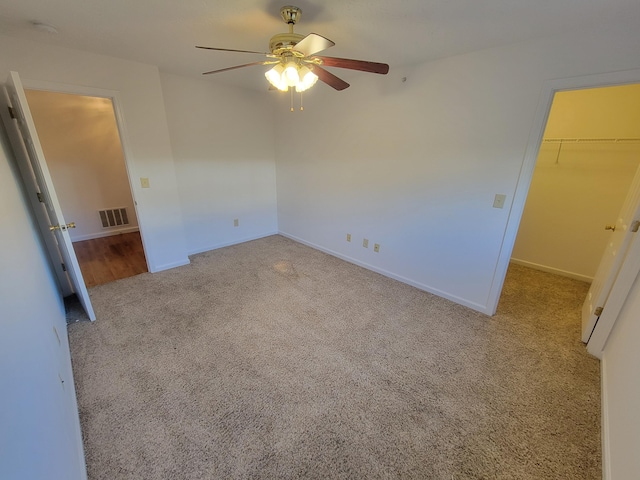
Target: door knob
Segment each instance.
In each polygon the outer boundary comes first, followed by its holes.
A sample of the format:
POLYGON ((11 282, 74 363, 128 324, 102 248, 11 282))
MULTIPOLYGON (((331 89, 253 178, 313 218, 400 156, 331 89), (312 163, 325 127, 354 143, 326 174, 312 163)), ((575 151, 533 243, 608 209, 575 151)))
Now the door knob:
POLYGON ((616 228, 616 226, 614 225, 606 225, 605 228, 605 230, 612 230, 610 231, 615 232, 616 228))
POLYGON ((51 225, 49 228, 50 232, 51 231, 59 230, 61 228, 60 225, 51 225))
POLYGON ((67 226, 65 227, 70 228, 76 228, 76 226, 75 222, 71 222, 65 225, 67 226))

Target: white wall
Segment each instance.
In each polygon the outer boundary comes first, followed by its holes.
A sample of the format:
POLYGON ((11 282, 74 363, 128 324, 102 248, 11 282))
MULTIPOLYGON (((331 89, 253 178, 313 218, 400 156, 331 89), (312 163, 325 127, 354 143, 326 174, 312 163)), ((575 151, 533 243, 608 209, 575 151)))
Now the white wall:
POLYGON ((174 75, 160 74, 171 139, 178 177, 178 185, 189 254, 196 253, 243 241, 277 233, 277 224, 274 132, 271 105, 268 92, 254 92, 214 84, 210 81, 189 79, 174 75), (239 219, 238 227, 234 227, 234 219, 239 219))
POLYGON ((640 278, 636 280, 605 346, 602 358, 603 408, 604 427, 608 441, 604 446, 608 454, 605 479, 610 480, 620 480, 636 478, 640 469, 640 458, 638 454, 640 443, 640 417, 637 412, 640 401, 640 382, 638 378, 638 368, 640 364, 640 350, 637 343, 640 338, 640 278))
POLYGON ((152 272, 188 263, 176 178, 158 69, 154 66, 12 38, 7 36, 0 36, 0 78, 5 78, 11 70, 19 72, 26 88, 40 88, 43 81, 63 84, 60 88, 70 85, 117 91, 121 102, 119 107, 124 118, 122 141, 126 149, 134 197, 138 204, 138 219, 142 231, 146 257, 152 272), (140 176, 150 178, 151 189, 141 189, 139 181, 140 176))
MULTIPOLYGON (((615 224, 632 180, 640 162, 640 141, 635 143, 543 143, 539 154, 512 256, 514 262, 587 281, 593 278, 611 233, 603 229, 606 224, 615 224)), ((556 93, 545 132, 546 139, 640 138, 640 85, 621 86, 561 92, 556 93)))
POLYGON ((51 176, 55 185, 58 198, 67 222, 75 222, 77 228, 69 230, 72 242, 137 230, 138 224, 112 103, 110 99, 36 90, 27 90, 26 95, 51 176), (129 225, 103 229, 98 210, 123 207, 127 209, 129 225))
MULTIPOLYGON (((352 87, 340 93, 320 86, 305 97, 305 113, 290 114, 284 101, 279 103, 277 165, 279 228, 284 233, 329 252, 485 312, 492 283, 501 281, 496 271, 514 195, 541 94, 548 83, 558 79, 640 68, 640 36, 634 16, 614 23, 593 24, 589 31, 531 41, 436 61, 418 67, 390 73, 387 79, 364 75, 349 75, 352 87), (496 192, 508 195, 504 210, 491 208, 496 192), (373 242, 381 244, 380 254, 372 251, 373 242), (369 239, 369 249, 362 248, 363 236, 369 239), (354 236, 350 244, 344 239, 347 232, 354 236)), ((637 389, 638 341, 637 319, 640 307, 636 301, 629 308, 634 327, 626 319, 625 344, 610 342, 604 356, 609 378, 617 378, 618 391, 611 382, 603 382, 603 393, 618 410, 609 427, 616 480, 631 478, 638 472, 639 426, 633 415, 640 400, 637 389)))
POLYGON ((0 381, 0 478, 32 480, 49 478, 78 480, 86 478, 79 421, 70 360, 64 310, 44 253, 37 240, 38 234, 30 219, 27 205, 17 185, 19 174, 9 159, 10 146, 0 125, 0 217, 7 226, 0 239, 0 381))
MULTIPOLYGON (((275 99, 276 119, 266 134, 251 117, 271 119, 261 107, 242 117, 241 108, 225 98, 230 92, 200 82, 162 75, 162 89, 157 68, 3 37, 0 62, 5 72, 16 69, 25 78, 119 90, 132 152, 133 177, 151 177, 151 190, 133 189, 140 207, 142 227, 149 223, 154 265, 164 266, 183 262, 188 248, 182 234, 182 215, 204 208, 186 221, 190 252, 239 239, 229 232, 227 213, 217 210, 216 197, 192 193, 193 187, 211 183, 184 172, 182 166, 195 166, 235 178, 238 166, 221 160, 232 156, 242 142, 244 169, 256 161, 266 176, 269 155, 236 125, 248 122, 251 132, 275 147, 279 231, 303 241, 485 312, 528 139, 543 83, 548 80, 640 67, 640 37, 634 17, 612 24, 600 23, 582 33, 527 42, 437 61, 381 77, 356 72, 344 74, 353 87, 340 93, 320 84, 305 96, 305 113, 288 112, 288 99, 275 99), (191 151, 189 128, 217 136, 215 128, 227 128, 209 144, 200 136, 191 151), (205 98, 232 110, 213 114, 196 105, 205 98), (169 131, 179 163, 179 183, 176 179, 168 137, 169 131), (496 192, 508 195, 505 209, 491 208, 496 192), (178 119, 186 119, 192 108, 196 119, 209 122, 209 128, 197 120, 180 126, 178 119), (211 149, 221 147, 210 169, 211 149), (362 248, 362 237, 370 239, 370 249, 362 248), (372 243, 381 244, 380 254, 372 252, 372 243), (351 244, 345 241, 346 232, 354 235, 351 244), (168 129, 165 111, 170 111, 168 129)), ((634 467, 633 445, 619 453, 618 464, 634 467)), ((611 424, 610 438, 623 439, 626 434, 619 424, 611 424)), ((273 201, 267 185, 256 181, 261 198, 273 201)), ((255 234, 265 234, 274 223, 268 220, 255 234)), ((241 221, 240 200, 234 198, 231 210, 238 208, 241 221)), ((225 188, 225 182, 215 175, 216 188, 225 188)), ((613 359, 616 344, 604 353, 613 359)), ((613 374, 625 372, 613 363, 613 374)), ((21 339, 16 345, 31 343, 21 339)), ((637 317, 637 306, 630 307, 637 317)))
POLYGON ((290 114, 282 101, 279 106, 277 168, 279 227, 284 233, 351 260, 482 311, 489 311, 488 298, 494 277, 511 205, 541 91, 546 80, 640 67, 640 52, 636 47, 640 37, 630 18, 613 25, 595 25, 590 31, 507 46, 436 61, 409 70, 391 71, 387 78, 364 74, 349 75, 352 87, 340 93, 321 85, 305 96, 305 112, 290 114), (495 193, 508 195, 505 209, 492 208, 495 193), (380 253, 371 251, 373 242, 381 244, 380 253), (369 238, 370 248, 362 248, 362 238, 369 238), (344 239, 347 232, 354 236, 350 244, 344 239))

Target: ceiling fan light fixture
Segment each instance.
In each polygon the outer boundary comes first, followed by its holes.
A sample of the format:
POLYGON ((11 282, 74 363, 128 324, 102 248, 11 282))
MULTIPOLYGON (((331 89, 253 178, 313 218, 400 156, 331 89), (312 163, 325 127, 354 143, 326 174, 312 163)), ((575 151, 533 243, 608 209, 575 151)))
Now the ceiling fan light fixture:
POLYGON ((300 76, 298 71, 299 67, 294 61, 289 61, 285 66, 282 76, 286 81, 286 82, 289 87, 293 87, 297 86, 300 81, 300 76))
POLYGON ((265 72, 265 76, 271 85, 279 90, 283 91, 287 91, 289 86, 286 82, 286 78, 282 75, 284 71, 284 67, 280 62, 271 69, 269 71, 265 72))
POLYGON ((282 65, 278 63, 272 68, 266 72, 265 71, 265 76, 269 82, 275 86, 279 83, 281 75, 281 74, 284 69, 282 65))
POLYGON ((387 74, 389 70, 389 64, 344 58, 317 56, 317 54, 335 45, 333 41, 319 34, 311 33, 305 36, 294 32, 294 26, 298 21, 302 12, 299 7, 288 5, 281 8, 280 12, 283 19, 288 26, 288 33, 279 33, 271 37, 268 52, 199 46, 196 48, 219 51, 266 55, 267 61, 257 61, 220 69, 204 72, 203 75, 220 73, 257 65, 275 65, 264 75, 273 88, 286 92, 293 88, 298 92, 303 92, 313 87, 318 80, 339 92, 349 87, 348 83, 323 67, 333 67, 379 74, 387 74))
POLYGON ((309 67, 303 65, 299 71, 300 80, 296 86, 296 91, 300 93, 307 90, 313 86, 318 81, 318 76, 313 73, 309 67))

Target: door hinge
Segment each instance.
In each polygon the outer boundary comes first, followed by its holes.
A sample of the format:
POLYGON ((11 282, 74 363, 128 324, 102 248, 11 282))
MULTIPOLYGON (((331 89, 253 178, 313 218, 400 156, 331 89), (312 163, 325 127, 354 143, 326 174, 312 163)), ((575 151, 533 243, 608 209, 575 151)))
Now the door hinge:
POLYGON ((601 316, 603 311, 603 307, 597 307, 594 311, 594 315, 599 317, 600 316, 601 316))
POLYGON ((67 270, 66 266, 63 262, 62 264, 61 262, 62 270, 66 272, 67 270))
POLYGON ((633 222, 631 226, 630 231, 634 233, 638 232, 638 231, 640 227, 640 221, 638 220, 637 220, 633 222))
POLYGON ((10 106, 8 106, 8 110, 11 118, 14 119, 16 119, 17 118, 16 113, 14 108, 10 106))
POLYGON ((39 203, 44 203, 44 200, 42 194, 39 192, 36 193, 39 203))

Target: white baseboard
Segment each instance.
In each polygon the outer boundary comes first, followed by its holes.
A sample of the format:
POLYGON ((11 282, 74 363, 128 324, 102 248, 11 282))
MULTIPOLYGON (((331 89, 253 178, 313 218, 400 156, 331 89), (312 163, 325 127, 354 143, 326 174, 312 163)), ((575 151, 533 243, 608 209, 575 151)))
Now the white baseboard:
POLYGON ((133 227, 129 227, 112 230, 90 234, 75 236, 71 239, 72 242, 76 242, 106 237, 113 236, 126 233, 130 233, 140 231, 138 226, 133 227))
POLYGON ((593 282, 593 277, 573 272, 571 272, 527 261, 514 258, 510 258, 510 262, 527 267, 538 270, 570 278, 589 283, 593 282))
POLYGON ((245 237, 229 242, 219 243, 197 248, 188 252, 188 255, 193 255, 234 245, 274 235, 278 235, 278 231, 272 231, 265 233, 257 235, 258 236, 245 237))
POLYGON ((166 270, 186 265, 190 264, 190 260, 187 258, 186 260, 182 260, 175 262, 170 263, 157 266, 155 266, 149 265, 149 272, 151 273, 155 273, 166 270))
POLYGON ((280 231, 279 234, 290 239, 351 263, 414 287, 419 289, 446 299, 458 304, 462 305, 487 315, 491 315, 487 305, 483 305, 448 293, 383 269, 377 267, 315 244, 304 240, 288 233, 280 231))
MULTIPOLYGON (((272 232, 261 234, 257 236, 247 237, 231 242, 216 244, 194 250, 188 252, 188 256, 213 250, 254 240, 277 234, 279 232, 272 232)), ((168 264, 157 266, 150 266, 149 273, 155 273, 173 268, 190 264, 190 259, 188 258, 184 260, 168 264)))

